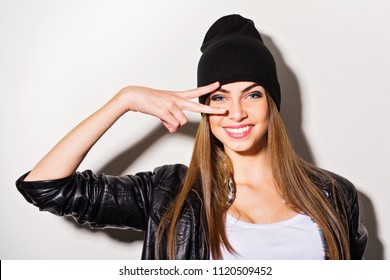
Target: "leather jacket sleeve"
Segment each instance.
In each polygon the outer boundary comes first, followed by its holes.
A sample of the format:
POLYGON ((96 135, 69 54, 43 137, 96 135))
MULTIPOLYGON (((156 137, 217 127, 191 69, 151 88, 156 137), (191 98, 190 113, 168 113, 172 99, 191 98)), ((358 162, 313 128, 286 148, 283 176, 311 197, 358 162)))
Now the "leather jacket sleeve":
POLYGON ((360 216, 359 211, 360 213, 358 198, 358 194, 356 189, 352 183, 345 179, 344 178, 344 183, 347 187, 348 191, 348 197, 350 202, 349 223, 350 228, 349 232, 350 248, 350 255, 351 259, 362 260, 367 244, 368 238, 368 234, 366 229, 360 221, 360 216))
POLYGON ((350 181, 343 177, 332 172, 326 171, 332 179, 328 184, 328 186, 323 190, 329 201, 345 222, 347 226, 351 259, 363 259, 364 252, 367 246, 368 234, 366 229, 360 220, 360 213, 358 197, 358 193, 354 185, 350 181))
POLYGON ((72 216, 79 224, 87 224, 93 228, 103 228, 107 227, 126 228, 131 228, 141 230, 145 230, 151 209, 151 204, 155 191, 169 166, 157 167, 153 172, 144 172, 133 175, 120 176, 98 175, 89 170, 82 172, 77 172, 70 176, 65 178, 55 180, 28 182, 23 181, 28 173, 17 180, 16 185, 19 190, 27 201, 40 208, 40 210, 44 210, 60 216, 72 216))

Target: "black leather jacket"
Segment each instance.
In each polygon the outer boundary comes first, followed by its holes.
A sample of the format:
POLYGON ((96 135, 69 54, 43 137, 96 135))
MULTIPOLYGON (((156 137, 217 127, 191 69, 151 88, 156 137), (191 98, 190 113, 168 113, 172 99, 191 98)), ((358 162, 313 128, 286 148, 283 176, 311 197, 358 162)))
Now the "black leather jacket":
MULTIPOLYGON (((155 233, 163 214, 179 190, 187 170, 187 166, 176 164, 178 165, 165 165, 157 168, 152 172, 144 172, 133 175, 117 176, 102 175, 98 176, 91 171, 78 172, 66 178, 46 181, 26 182, 22 180, 28 175, 26 174, 19 178, 15 184, 27 201, 42 209, 58 215, 71 215, 78 223, 87 224, 92 228, 104 228, 108 227, 121 228, 131 228, 144 231, 145 237, 142 254, 142 259, 155 259, 155 233)), ((209 259, 208 242, 204 237, 205 231, 201 205, 198 196, 194 194, 190 195, 185 205, 180 221, 177 242, 177 259, 209 259)), ((352 259, 362 259, 367 242, 367 233, 363 225, 359 221, 359 209, 357 193, 355 187, 347 180, 337 175, 329 173, 343 189, 344 193, 348 198, 349 204, 347 216, 343 217, 349 226, 350 253, 352 259)), ((318 178, 318 188, 319 186, 334 207, 334 200, 331 180, 318 178)), ((167 259, 163 248, 159 253, 160 259, 167 259)))

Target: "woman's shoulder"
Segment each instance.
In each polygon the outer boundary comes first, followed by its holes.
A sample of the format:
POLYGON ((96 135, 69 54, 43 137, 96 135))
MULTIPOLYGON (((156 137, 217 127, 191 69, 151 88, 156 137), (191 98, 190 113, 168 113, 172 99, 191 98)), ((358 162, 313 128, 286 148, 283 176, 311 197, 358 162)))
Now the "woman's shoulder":
MULTIPOLYGON (((158 195, 161 195, 161 193, 169 193, 170 196, 174 196, 180 189, 187 173, 188 167, 183 164, 166 164, 168 165, 157 166, 154 170, 150 172, 149 177, 153 177, 152 181, 153 181, 154 188, 153 192, 157 192, 158 195)), ((138 176, 144 172, 134 174, 138 176)))
POLYGON ((357 196, 357 192, 356 188, 352 182, 348 179, 338 174, 328 170, 323 169, 319 169, 309 175, 309 176, 317 187, 318 187, 327 194, 331 193, 340 192, 347 196, 350 199, 354 200, 357 196))
POLYGON ((178 163, 174 164, 168 164, 156 167, 154 170, 154 173, 159 174, 164 177, 177 176, 181 177, 187 173, 188 168, 186 165, 178 163))
POLYGON ((178 183, 181 183, 184 179, 187 173, 188 168, 186 165, 182 164, 166 164, 168 165, 164 165, 157 167, 153 170, 153 174, 157 175, 158 180, 157 185, 161 186, 162 185, 170 186, 175 185, 178 183))

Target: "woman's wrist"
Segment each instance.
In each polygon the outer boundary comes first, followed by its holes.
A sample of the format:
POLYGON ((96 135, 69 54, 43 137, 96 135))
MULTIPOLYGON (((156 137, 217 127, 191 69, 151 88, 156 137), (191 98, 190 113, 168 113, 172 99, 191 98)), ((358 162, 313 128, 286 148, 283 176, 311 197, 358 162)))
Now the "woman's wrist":
POLYGON ((127 86, 129 87, 122 88, 106 105, 114 109, 119 114, 118 117, 128 112, 128 111, 132 111, 131 106, 132 101, 130 96, 131 94, 131 86, 127 86))

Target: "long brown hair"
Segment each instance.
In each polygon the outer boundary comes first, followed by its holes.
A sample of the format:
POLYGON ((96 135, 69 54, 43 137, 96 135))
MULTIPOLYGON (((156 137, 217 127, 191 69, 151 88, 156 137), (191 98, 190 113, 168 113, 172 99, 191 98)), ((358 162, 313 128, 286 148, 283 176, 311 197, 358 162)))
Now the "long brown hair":
MULTIPOLYGON (((227 238, 225 228, 225 216, 227 211, 228 189, 226 179, 233 176, 233 169, 230 161, 224 151, 222 143, 212 135, 207 114, 202 116, 195 140, 195 145, 190 164, 181 190, 172 204, 164 214, 158 227, 156 238, 156 255, 160 250, 161 246, 165 247, 168 259, 176 259, 176 229, 186 198, 194 191, 201 200, 204 218, 206 222, 205 239, 213 259, 222 259, 221 245, 225 247, 229 252, 234 252, 234 248, 230 244, 227 238)), ((326 245, 327 257, 331 259, 349 259, 347 226, 343 223, 336 211, 345 211, 345 209, 334 209, 316 185, 313 178, 329 177, 326 173, 299 157, 294 150, 288 137, 279 113, 274 103, 267 93, 267 100, 270 111, 269 120, 267 149, 270 156, 275 182, 281 194, 290 207, 309 216, 317 223, 323 234, 323 238, 326 245)))
POLYGON ((330 259, 349 259, 350 255, 348 241, 348 226, 344 223, 340 215, 346 216, 346 211, 345 207, 347 203, 342 191, 338 192, 338 186, 331 176, 322 170, 304 160, 295 152, 286 132, 284 125, 275 104, 268 98, 268 105, 270 109, 270 116, 268 132, 268 152, 270 156, 275 183, 283 197, 290 207, 294 209, 298 212, 302 212, 308 215, 312 220, 316 222, 323 234, 323 240, 326 246, 326 257, 330 259), (333 199, 334 208, 317 185, 326 183, 332 185, 333 199))

